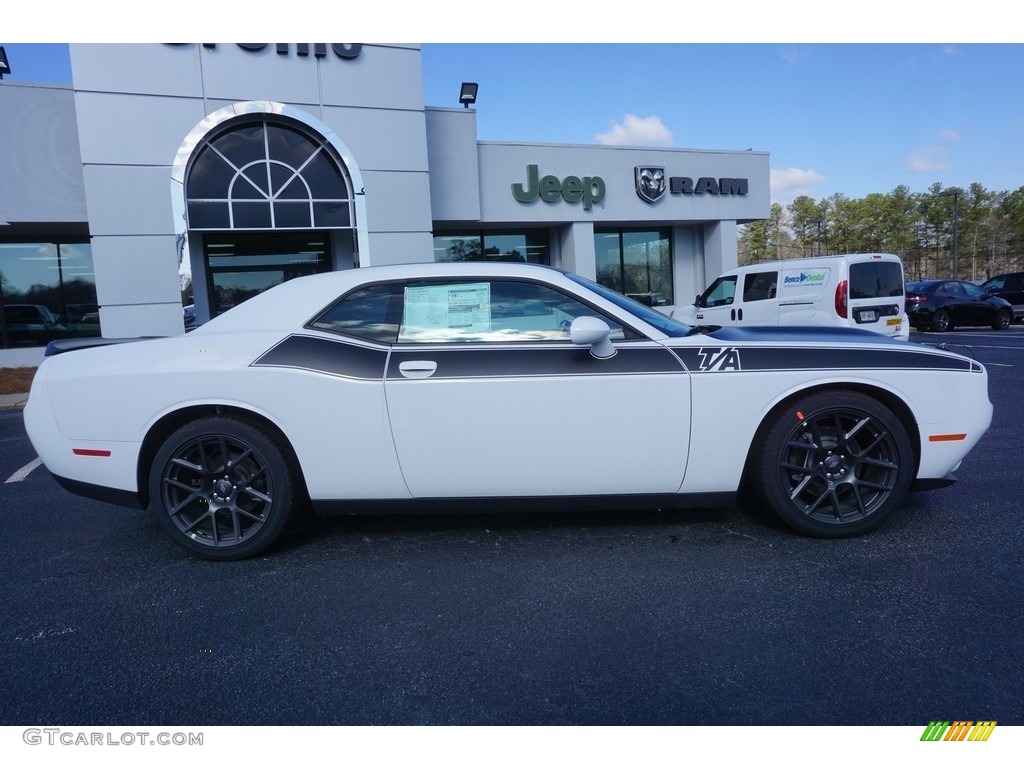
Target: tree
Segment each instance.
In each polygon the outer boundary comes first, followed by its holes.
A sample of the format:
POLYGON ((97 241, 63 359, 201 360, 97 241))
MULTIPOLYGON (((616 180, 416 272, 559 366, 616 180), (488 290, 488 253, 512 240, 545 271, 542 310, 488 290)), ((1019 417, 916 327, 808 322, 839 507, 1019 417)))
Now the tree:
MULTIPOLYGON (((950 276, 954 201, 943 184, 933 183, 926 192, 914 193, 902 184, 886 194, 876 192, 854 200, 838 192, 819 201, 802 195, 784 208, 774 203, 767 218, 740 227, 739 244, 740 264, 784 258, 806 257, 818 253, 820 227, 821 253, 891 252, 903 258, 908 279, 950 276)), ((958 231, 957 253, 970 258, 970 279, 979 279, 999 273, 1024 270, 1024 186, 1012 192, 989 190, 975 182, 957 195, 958 231)))
POLYGON ((821 241, 821 234, 827 230, 827 212, 823 204, 818 204, 808 196, 800 196, 793 201, 788 208, 790 222, 796 245, 800 256, 813 256, 822 254, 821 241))

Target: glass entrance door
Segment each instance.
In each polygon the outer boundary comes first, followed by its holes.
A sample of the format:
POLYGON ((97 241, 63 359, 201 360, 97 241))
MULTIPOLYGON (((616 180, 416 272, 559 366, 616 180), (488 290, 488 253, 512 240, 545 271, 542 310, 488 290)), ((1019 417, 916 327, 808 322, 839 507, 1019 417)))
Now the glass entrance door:
POLYGON ((211 318, 276 285, 292 278, 329 271, 331 267, 329 232, 309 230, 298 232, 277 231, 273 232, 206 234, 203 239, 208 278, 211 318))

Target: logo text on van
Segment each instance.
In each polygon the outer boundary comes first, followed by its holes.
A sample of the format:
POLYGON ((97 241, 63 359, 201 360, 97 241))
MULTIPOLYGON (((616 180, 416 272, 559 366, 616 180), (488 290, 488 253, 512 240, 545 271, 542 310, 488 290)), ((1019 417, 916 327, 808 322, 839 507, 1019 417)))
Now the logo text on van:
POLYGON ((801 271, 788 273, 783 276, 783 285, 807 284, 811 285, 816 284, 824 284, 828 276, 828 271, 805 272, 801 271))

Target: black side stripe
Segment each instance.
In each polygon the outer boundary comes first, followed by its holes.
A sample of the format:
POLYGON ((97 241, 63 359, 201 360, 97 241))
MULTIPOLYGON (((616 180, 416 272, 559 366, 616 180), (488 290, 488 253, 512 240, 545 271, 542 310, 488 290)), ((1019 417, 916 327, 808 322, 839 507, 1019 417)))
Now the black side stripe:
POLYGON ((739 371, 848 370, 929 370, 964 371, 981 370, 971 360, 949 357, 924 351, 918 352, 905 349, 880 349, 782 346, 778 347, 708 346, 698 348, 672 347, 688 370, 693 373, 739 371))
POLYGON ((602 360, 594 359, 588 348, 576 347, 529 348, 517 349, 507 347, 494 349, 476 347, 467 349, 437 348, 419 348, 412 350, 393 348, 387 371, 388 379, 405 379, 398 368, 403 362, 421 360, 433 361, 438 367, 429 380, 467 378, 564 376, 569 375, 646 375, 671 373, 685 375, 685 371, 675 357, 663 347, 633 347, 621 346, 614 357, 602 360))
POLYGON ((387 350, 366 347, 350 343, 300 335, 291 335, 251 363, 252 367, 287 367, 314 371, 348 378, 379 381, 383 379, 387 358, 387 350))

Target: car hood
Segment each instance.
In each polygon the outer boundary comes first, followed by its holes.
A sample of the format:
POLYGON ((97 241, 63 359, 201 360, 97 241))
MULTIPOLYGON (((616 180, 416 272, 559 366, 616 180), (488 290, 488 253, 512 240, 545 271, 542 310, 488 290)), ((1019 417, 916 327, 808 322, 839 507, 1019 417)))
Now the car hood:
POLYGON ((802 326, 725 326, 709 329, 704 335, 720 341, 733 343, 740 342, 769 342, 774 343, 797 342, 826 343, 874 343, 888 345, 919 346, 865 329, 842 327, 802 326))

